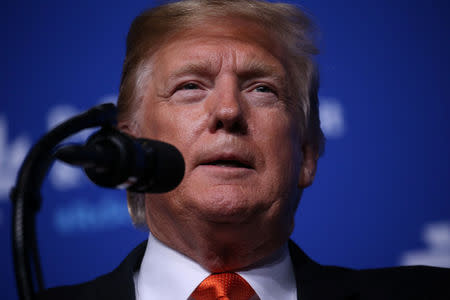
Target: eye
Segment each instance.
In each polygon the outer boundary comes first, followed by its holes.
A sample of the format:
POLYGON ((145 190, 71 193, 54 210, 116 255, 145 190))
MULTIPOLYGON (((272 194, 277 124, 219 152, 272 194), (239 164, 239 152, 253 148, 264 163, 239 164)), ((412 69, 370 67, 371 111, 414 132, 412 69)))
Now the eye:
POLYGON ((193 83, 186 83, 188 84, 184 84, 183 87, 182 85, 180 89, 185 90, 192 90, 199 89, 199 86, 197 84, 193 83))
POLYGON ((280 100, 278 93, 279 90, 276 85, 269 84, 264 82, 259 82, 250 86, 247 90, 246 96, 249 102, 257 106, 263 106, 272 105, 276 103, 280 100))
POLYGON ((173 89, 169 100, 173 103, 186 104, 196 103, 200 101, 204 98, 207 93, 207 89, 201 82, 197 83, 196 81, 184 81, 186 82, 181 82, 177 85, 175 85, 173 89))
POLYGON ((264 93, 273 93, 275 94, 274 90, 267 86, 263 85, 261 86, 259 86, 254 89, 254 91, 264 93))

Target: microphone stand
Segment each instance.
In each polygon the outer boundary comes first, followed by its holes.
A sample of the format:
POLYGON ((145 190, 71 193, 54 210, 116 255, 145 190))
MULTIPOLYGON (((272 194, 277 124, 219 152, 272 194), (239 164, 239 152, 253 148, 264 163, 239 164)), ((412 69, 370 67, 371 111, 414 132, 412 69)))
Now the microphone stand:
POLYGON ((39 211, 42 201, 40 193, 41 186, 49 168, 54 159, 53 154, 54 148, 62 141, 68 137, 84 129, 96 127, 100 126, 105 127, 113 127, 116 123, 116 107, 111 103, 97 106, 64 122, 42 137, 31 149, 28 153, 19 171, 15 186, 11 190, 10 197, 13 204, 12 232, 13 240, 13 251, 15 274, 19 299, 26 300, 35 299, 34 286, 37 283, 38 291, 42 291, 44 287, 42 272, 40 264, 36 237, 35 222, 36 213, 39 211), (35 274, 35 280, 33 280, 32 270, 35 274))

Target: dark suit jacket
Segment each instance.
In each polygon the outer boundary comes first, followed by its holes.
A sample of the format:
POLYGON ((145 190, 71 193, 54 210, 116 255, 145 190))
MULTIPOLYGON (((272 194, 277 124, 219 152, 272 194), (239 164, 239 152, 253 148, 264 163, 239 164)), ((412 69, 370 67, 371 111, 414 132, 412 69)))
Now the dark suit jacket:
MULTIPOLYGON (((450 300, 450 269, 427 267, 405 267, 362 270, 354 270, 346 268, 330 266, 323 266, 314 262, 296 245, 290 240, 289 248, 294 267, 299 300, 325 299, 329 300, 384 299, 435 299, 450 300)), ((110 273, 97 278, 89 282, 77 285, 52 288, 40 294, 38 299, 68 299, 87 300, 92 299, 121 300, 135 300, 135 294, 133 274, 140 266, 146 247, 146 241, 134 249, 118 267, 110 273)))

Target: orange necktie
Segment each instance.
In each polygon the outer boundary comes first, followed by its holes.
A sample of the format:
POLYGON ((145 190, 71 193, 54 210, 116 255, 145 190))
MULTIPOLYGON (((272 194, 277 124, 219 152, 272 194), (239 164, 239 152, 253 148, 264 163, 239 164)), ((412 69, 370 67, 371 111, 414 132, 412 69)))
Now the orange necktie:
POLYGON ((251 286, 239 275, 235 273, 218 273, 216 274, 212 274, 205 279, 200 284, 191 295, 192 298, 196 300, 248 300, 255 295, 255 292, 251 286))

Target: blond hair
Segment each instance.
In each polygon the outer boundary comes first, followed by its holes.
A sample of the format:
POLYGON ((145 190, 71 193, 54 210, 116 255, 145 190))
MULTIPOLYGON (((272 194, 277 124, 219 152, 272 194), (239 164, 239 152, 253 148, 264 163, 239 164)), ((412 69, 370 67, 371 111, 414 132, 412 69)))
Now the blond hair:
MULTIPOLYGON (((313 56, 318 53, 314 39, 314 27, 309 17, 301 10, 294 5, 253 0, 186 0, 162 5, 145 11, 134 20, 130 28, 127 38, 127 45, 118 101, 118 121, 133 127, 140 104, 143 100, 146 85, 150 80, 151 68, 150 59, 163 43, 177 32, 193 27, 208 18, 237 17, 246 19, 259 24, 278 37, 283 48, 287 50, 288 56, 288 68, 291 105, 291 109, 301 117, 299 125, 307 143, 319 154, 323 153, 324 143, 324 137, 320 127, 318 107, 318 75, 317 68, 313 60, 313 56)), ((144 194, 128 193, 128 206, 133 222, 136 226, 145 226, 145 198, 144 194)))

